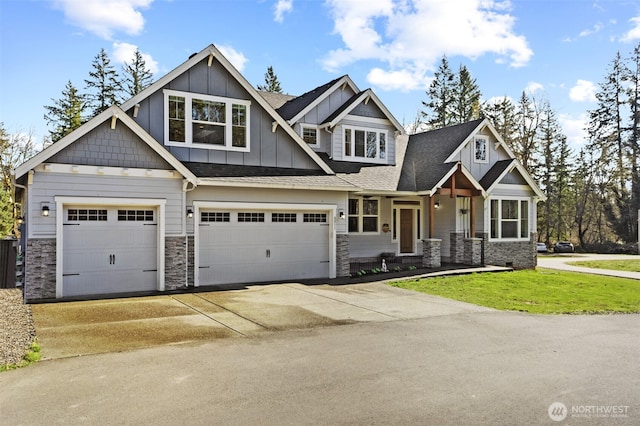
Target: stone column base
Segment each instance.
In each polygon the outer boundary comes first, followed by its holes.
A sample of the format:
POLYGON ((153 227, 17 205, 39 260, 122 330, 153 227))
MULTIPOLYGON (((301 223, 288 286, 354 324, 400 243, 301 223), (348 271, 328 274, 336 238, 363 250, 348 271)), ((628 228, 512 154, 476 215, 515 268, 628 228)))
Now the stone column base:
POLYGON ((441 266, 441 239, 424 239, 423 242, 423 254, 422 263, 423 267, 430 268, 437 268, 441 266))
POLYGON ((482 238, 468 238, 464 240, 464 264, 467 265, 478 266, 482 264, 482 238))

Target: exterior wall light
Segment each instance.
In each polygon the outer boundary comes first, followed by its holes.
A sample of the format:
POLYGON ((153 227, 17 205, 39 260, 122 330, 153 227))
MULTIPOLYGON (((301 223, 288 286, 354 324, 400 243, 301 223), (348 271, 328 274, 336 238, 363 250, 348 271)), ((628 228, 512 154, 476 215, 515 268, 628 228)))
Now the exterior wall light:
POLYGON ((194 213, 192 208, 191 207, 187 207, 187 217, 190 219, 194 217, 194 213))
POLYGON ((434 204, 434 208, 437 209, 441 208, 440 207, 440 205, 439 201, 436 201, 434 204))
POLYGON ((50 213, 50 210, 48 204, 43 204, 41 207, 41 215, 44 217, 48 217, 50 213))
POLYGON ((340 209, 338 212, 339 219, 344 220, 345 218, 345 213, 343 209, 340 209))

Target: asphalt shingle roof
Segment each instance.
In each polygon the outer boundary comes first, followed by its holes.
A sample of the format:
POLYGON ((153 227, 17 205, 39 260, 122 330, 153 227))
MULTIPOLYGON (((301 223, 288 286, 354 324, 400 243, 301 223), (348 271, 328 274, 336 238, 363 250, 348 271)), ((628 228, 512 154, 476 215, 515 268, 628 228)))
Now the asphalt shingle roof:
POLYGON ((338 81, 345 76, 342 76, 301 95, 295 98, 290 100, 276 110, 284 120, 290 120, 328 90, 338 81))
POLYGON ((480 119, 469 122, 416 134, 410 136, 402 171, 397 190, 406 191, 422 191, 431 190, 451 169, 456 163, 443 163, 484 119, 480 119))
POLYGON ((514 161, 513 159, 509 159, 496 162, 488 172, 484 175, 480 181, 481 186, 487 191, 503 173, 507 168, 511 166, 514 161))
POLYGON ((200 178, 221 177, 239 177, 272 176, 322 176, 327 174, 320 169, 316 170, 269 167, 223 164, 206 163, 192 162, 182 162, 194 175, 200 178))

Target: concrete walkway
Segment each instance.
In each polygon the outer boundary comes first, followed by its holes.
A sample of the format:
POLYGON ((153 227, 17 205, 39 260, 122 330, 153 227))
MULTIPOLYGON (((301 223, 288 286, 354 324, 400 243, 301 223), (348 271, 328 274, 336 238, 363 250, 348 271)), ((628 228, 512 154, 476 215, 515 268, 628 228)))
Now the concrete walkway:
POLYGON ((539 255, 537 266, 541 268, 570 271, 594 274, 598 275, 613 276, 640 280, 640 272, 634 272, 589 268, 568 264, 572 262, 600 260, 638 260, 639 256, 629 255, 593 254, 560 254, 558 255, 539 255))

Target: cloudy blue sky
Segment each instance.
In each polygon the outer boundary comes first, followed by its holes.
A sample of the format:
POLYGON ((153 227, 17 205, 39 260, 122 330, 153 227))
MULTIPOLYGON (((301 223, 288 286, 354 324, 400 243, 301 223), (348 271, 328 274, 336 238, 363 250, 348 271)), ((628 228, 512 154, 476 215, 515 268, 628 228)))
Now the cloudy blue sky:
POLYGON ((33 131, 39 141, 47 132, 43 106, 52 104, 51 98, 59 98, 67 80, 83 90, 93 58, 104 47, 118 68, 138 46, 158 78, 183 62, 189 55, 214 43, 254 86, 263 82, 267 66, 273 66, 285 92, 297 95, 347 73, 362 90, 371 86, 400 122, 412 123, 426 98, 425 91, 443 54, 447 56, 454 71, 464 64, 477 80, 485 100, 506 96, 517 99, 524 90, 547 100, 558 113, 565 133, 574 145, 580 144, 587 110, 595 108, 594 94, 617 51, 626 57, 640 41, 640 1, 610 0, 245 0, 0 0, 0 118, 9 132, 33 131))

